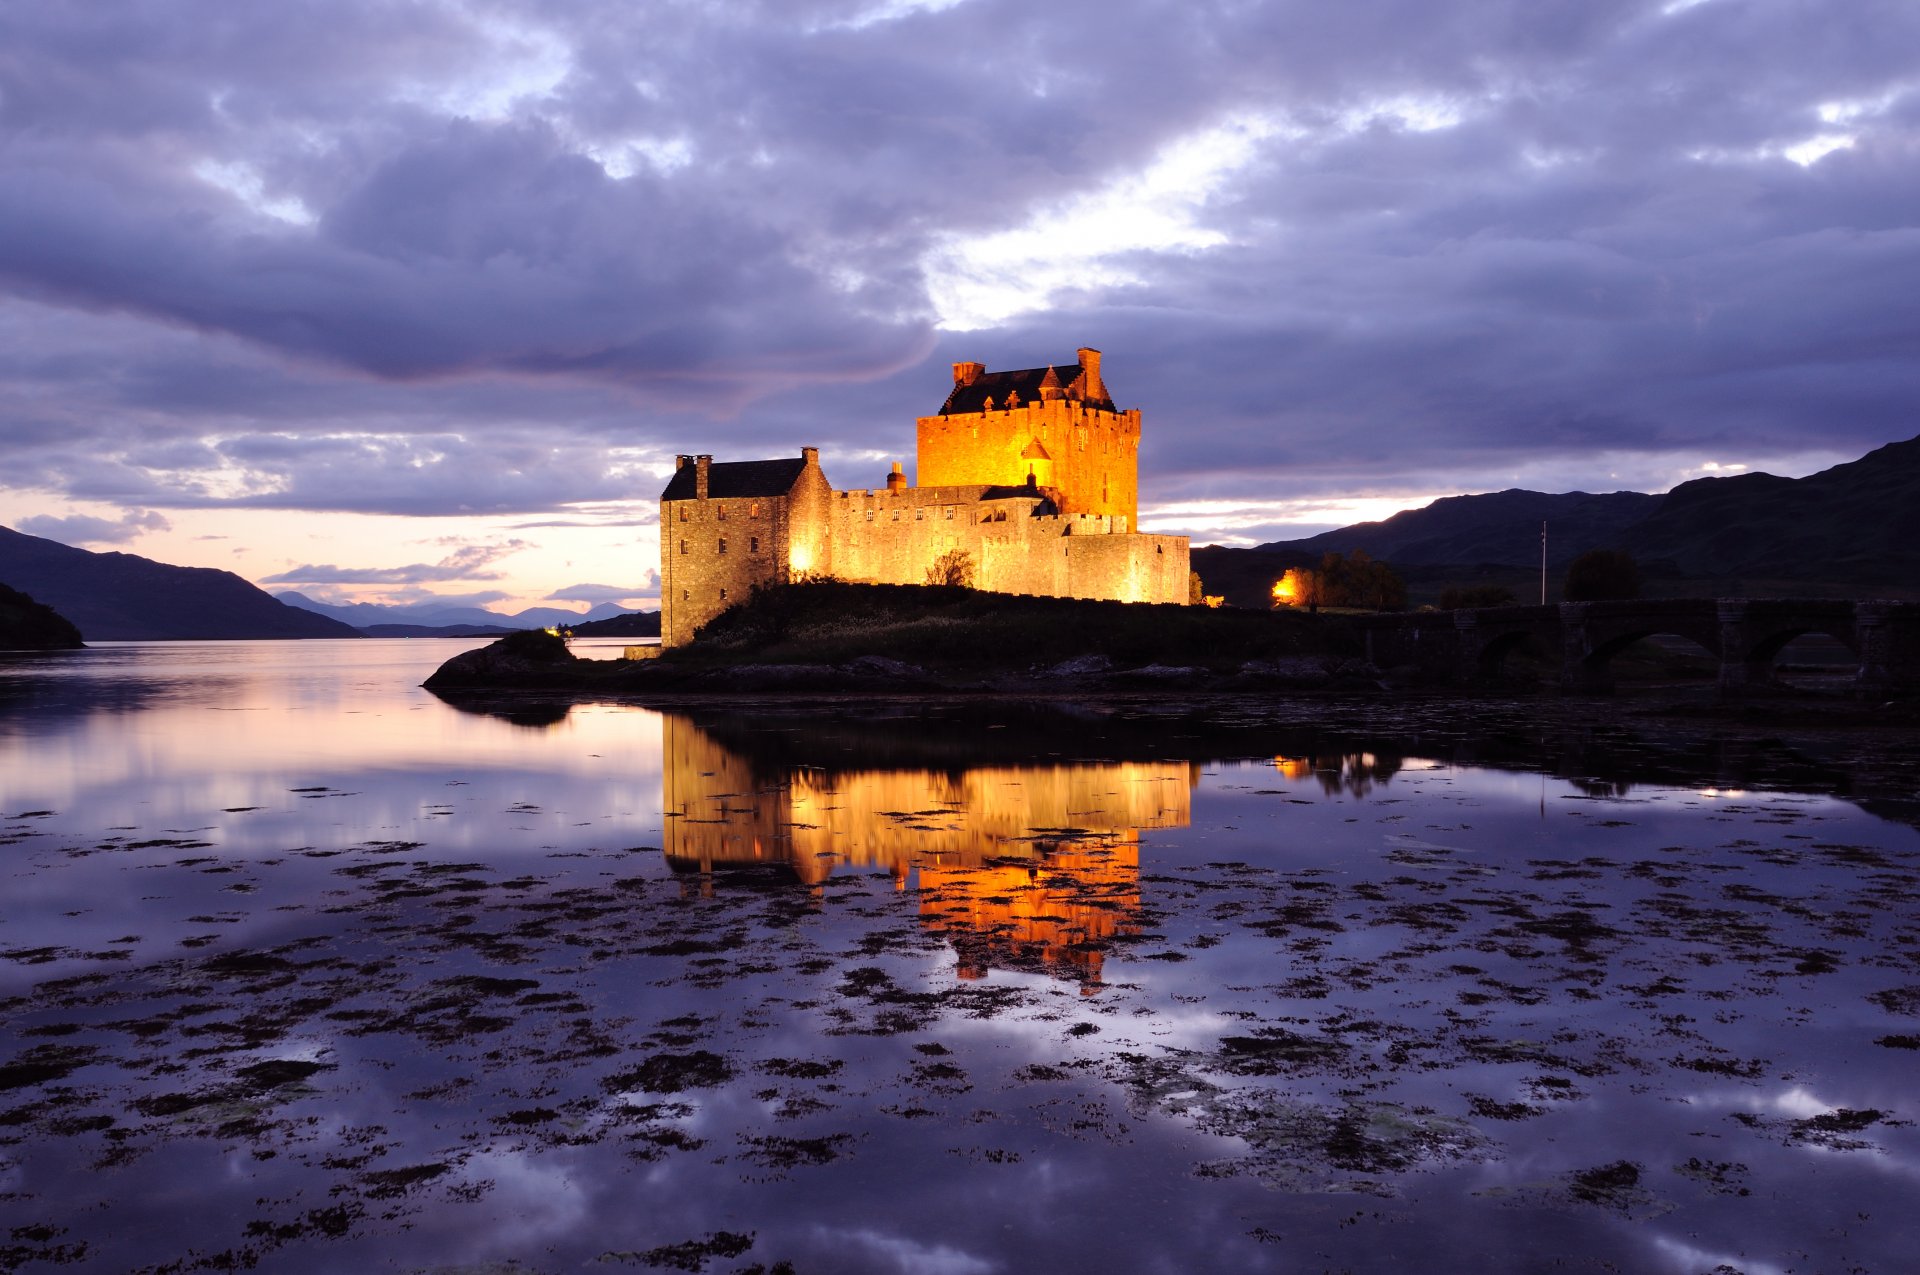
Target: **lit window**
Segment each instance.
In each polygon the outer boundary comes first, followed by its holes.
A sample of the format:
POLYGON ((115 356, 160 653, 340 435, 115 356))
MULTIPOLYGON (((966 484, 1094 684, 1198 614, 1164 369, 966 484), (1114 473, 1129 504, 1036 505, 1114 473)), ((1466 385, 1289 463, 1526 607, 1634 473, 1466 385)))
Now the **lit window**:
POLYGON ((749 516, 756 518, 760 516, 760 507, 759 502, 755 501, 750 503, 749 510, 749 516))

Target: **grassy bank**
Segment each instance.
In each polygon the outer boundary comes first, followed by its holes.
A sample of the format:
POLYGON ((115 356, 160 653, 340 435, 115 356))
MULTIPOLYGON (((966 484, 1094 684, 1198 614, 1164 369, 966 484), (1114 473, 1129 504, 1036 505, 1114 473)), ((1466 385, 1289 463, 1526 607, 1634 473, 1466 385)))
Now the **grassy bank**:
POLYGON ((1090 656, 1104 656, 1120 668, 1159 664, 1232 672, 1248 661, 1359 655, 1362 643, 1350 623, 1339 617, 1017 596, 957 588, 823 582, 766 588, 709 623, 691 644, 667 653, 665 660, 678 664, 779 663, 838 664, 863 656, 879 656, 929 668, 1013 672, 1090 656))

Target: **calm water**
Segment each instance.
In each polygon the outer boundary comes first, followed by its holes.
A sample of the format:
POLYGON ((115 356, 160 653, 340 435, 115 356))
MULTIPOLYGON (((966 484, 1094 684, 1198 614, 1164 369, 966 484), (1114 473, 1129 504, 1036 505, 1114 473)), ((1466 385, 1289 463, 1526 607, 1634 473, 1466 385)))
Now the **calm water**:
POLYGON ((0 662, 0 1269, 531 1272, 654 1268, 719 1272, 1270 1271, 1908 1271, 1920 1250, 1914 1084, 1920 1044, 1920 843, 1902 800, 1843 799, 1847 775, 1781 751, 1612 735, 1575 748, 1507 719, 1481 737, 1339 728, 1280 706, 1266 725, 1142 708, 842 703, 759 711, 445 704, 416 685, 459 641, 128 645, 0 662))

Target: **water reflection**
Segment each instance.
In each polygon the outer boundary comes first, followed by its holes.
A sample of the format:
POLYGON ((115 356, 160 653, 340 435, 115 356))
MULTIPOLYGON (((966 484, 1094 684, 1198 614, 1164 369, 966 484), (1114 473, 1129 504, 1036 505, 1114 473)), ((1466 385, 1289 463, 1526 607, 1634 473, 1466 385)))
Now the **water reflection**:
POLYGON ((816 886, 837 870, 882 870, 900 887, 919 886, 923 922, 954 942, 962 978, 980 978, 991 967, 1043 968, 1082 980, 1090 990, 1100 982, 1103 943, 1131 931, 1139 902, 1139 843, 1141 830, 1187 826, 1200 766, 1187 761, 1111 761, 934 769, 895 765, 824 766, 795 760, 780 734, 748 735, 765 745, 757 754, 732 747, 685 715, 664 714, 661 723, 666 856, 674 871, 702 876, 701 891, 711 894, 713 873, 748 865, 778 865, 803 882, 816 886))

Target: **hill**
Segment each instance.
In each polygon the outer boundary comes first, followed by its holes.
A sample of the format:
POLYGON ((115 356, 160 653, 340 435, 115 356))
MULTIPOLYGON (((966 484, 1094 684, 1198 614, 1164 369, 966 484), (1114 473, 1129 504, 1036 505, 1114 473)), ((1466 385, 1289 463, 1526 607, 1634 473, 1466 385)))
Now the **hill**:
POLYGON ((1728 582, 1787 579, 1819 580, 1860 592, 1911 588, 1920 581, 1920 437, 1883 446, 1863 457, 1798 480, 1761 473, 1692 481, 1671 490, 1651 515, 1631 528, 1621 545, 1647 563, 1668 562, 1677 574, 1728 582))
POLYGON ((286 605, 230 571, 169 565, 122 552, 95 553, 0 527, 0 579, 54 608, 94 640, 130 640, 360 637, 352 626, 286 605))
POLYGON ((1402 511, 1380 522, 1361 523, 1301 540, 1260 545, 1260 549, 1315 560, 1329 550, 1349 554, 1358 549, 1397 566, 1480 564, 1539 568, 1541 522, 1549 523, 1549 566, 1563 566, 1591 547, 1618 547, 1626 531, 1655 511, 1663 497, 1635 492, 1550 494, 1510 488, 1496 493, 1443 497, 1422 508, 1402 511))
POLYGON ((1797 480, 1760 473, 1694 480, 1660 496, 1627 492, 1551 494, 1519 490, 1441 498, 1424 507, 1304 539, 1269 543, 1252 550, 1195 549, 1195 564, 1210 592, 1225 594, 1234 605, 1264 605, 1257 585, 1291 566, 1315 563, 1325 553, 1363 551, 1392 565, 1407 579, 1413 603, 1430 602, 1446 584, 1487 583, 1506 585, 1524 599, 1538 589, 1540 523, 1549 523, 1549 595, 1557 598, 1559 577, 1570 560, 1593 548, 1625 548, 1641 563, 1644 591, 1655 596, 1763 594, 1920 596, 1920 437, 1882 447, 1858 459, 1797 480))
POLYGON ((80 649, 84 647, 80 632, 74 625, 51 608, 16 590, 0 584, 0 651, 80 649))

